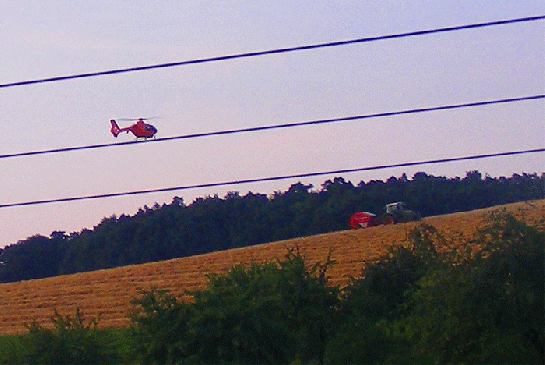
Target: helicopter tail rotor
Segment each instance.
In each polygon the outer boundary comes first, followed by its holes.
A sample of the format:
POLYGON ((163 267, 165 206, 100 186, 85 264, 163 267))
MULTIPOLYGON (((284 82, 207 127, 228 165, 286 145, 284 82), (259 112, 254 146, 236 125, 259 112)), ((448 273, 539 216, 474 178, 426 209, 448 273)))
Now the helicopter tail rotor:
POLYGON ((120 129, 115 120, 111 119, 113 120, 110 120, 111 126, 111 130, 110 130, 113 136, 117 138, 120 132, 120 129))

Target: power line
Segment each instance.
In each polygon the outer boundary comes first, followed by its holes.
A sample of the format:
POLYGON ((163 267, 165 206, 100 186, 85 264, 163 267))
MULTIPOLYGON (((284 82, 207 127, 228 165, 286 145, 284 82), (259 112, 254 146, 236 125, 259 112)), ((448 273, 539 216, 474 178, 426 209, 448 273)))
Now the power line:
POLYGON ((389 112, 384 112, 336 118, 324 119, 264 126, 206 132, 159 138, 145 141, 141 140, 114 143, 89 145, 70 147, 66 147, 44 150, 39 150, 0 155, 0 159, 8 158, 67 152, 80 150, 95 149, 136 144, 141 143, 160 142, 183 139, 188 139, 215 136, 254 132, 295 127, 343 122, 369 119, 374 118, 413 114, 423 113, 428 112, 449 110, 492 105, 544 99, 545 93, 536 95, 474 102, 439 106, 423 108, 418 108, 389 112))
POLYGON ((188 65, 222 61, 293 52, 363 43, 425 35, 480 28, 526 22, 537 21, 545 19, 545 15, 535 16, 470 24, 432 29, 361 38, 308 45, 267 50, 228 55, 175 62, 108 70, 104 71, 77 74, 39 79, 28 80, 10 83, 0 84, 0 88, 3 88, 61 81, 83 78, 101 76, 156 69, 175 67, 188 65))
POLYGON ((287 175, 282 175, 269 177, 249 179, 236 180, 224 182, 199 184, 162 188, 131 191, 114 193, 110 193, 82 196, 43 200, 28 201, 24 202, 5 204, 0 205, 0 209, 5 208, 46 204, 53 203, 100 199, 124 196, 138 195, 165 192, 178 191, 202 188, 230 186, 255 183, 260 182, 267 182, 299 178, 304 178, 321 176, 325 175, 340 174, 388 169, 394 168, 446 163, 489 158, 493 158, 527 154, 534 153, 541 153, 545 152, 545 147, 542 148, 494 153, 431 160, 414 162, 408 162, 386 165, 380 165, 348 169, 343 169, 321 172, 315 172, 287 175))

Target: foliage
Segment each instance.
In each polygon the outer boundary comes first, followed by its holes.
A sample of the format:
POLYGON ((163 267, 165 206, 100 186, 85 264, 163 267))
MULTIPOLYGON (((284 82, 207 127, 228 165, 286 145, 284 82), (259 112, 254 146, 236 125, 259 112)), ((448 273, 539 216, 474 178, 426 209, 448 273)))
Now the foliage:
POLYGON ((359 279, 354 279, 344 293, 340 305, 341 320, 338 326, 338 335, 329 343, 328 360, 334 363, 544 363, 544 264, 545 234, 516 220, 510 215, 495 213, 490 218, 491 226, 479 232, 468 244, 470 249, 456 250, 453 242, 448 242, 433 227, 422 225, 409 234, 412 244, 409 248, 398 247, 378 262, 367 266, 359 279), (452 251, 439 253, 437 247, 451 247, 452 251))
POLYGON ((396 246, 390 249, 388 254, 376 262, 368 264, 364 269, 360 278, 352 278, 350 285, 343 292, 340 310, 340 321, 337 326, 337 335, 335 339, 330 345, 330 357, 332 362, 339 363, 382 363, 392 359, 397 363, 401 362, 403 356, 397 357, 399 348, 408 347, 407 341, 403 338, 392 334, 392 325, 405 316, 408 312, 404 307, 407 302, 409 293, 414 287, 417 281, 424 277, 430 268, 436 266, 440 259, 435 248, 437 244, 444 245, 444 239, 434 227, 422 224, 409 233, 408 237, 411 243, 411 247, 396 246))
POLYGON ((28 326, 30 333, 19 340, 11 339, 0 343, 2 349, 9 348, 0 357, 0 363, 26 363, 109 362, 121 361, 122 348, 130 349, 124 359, 130 363, 162 364, 185 363, 418 363, 509 363, 542 364, 544 360, 545 317, 544 312, 545 234, 501 212, 489 216, 490 225, 459 246, 429 225, 420 225, 408 234, 410 245, 393 247, 386 256, 364 268, 361 277, 355 278, 342 291, 328 282, 327 270, 333 263, 328 257, 324 264, 308 265, 299 249, 289 250, 283 259, 259 264, 237 265, 224 275, 211 275, 206 290, 187 293, 193 300, 184 303, 161 289, 144 290, 133 302, 132 324, 123 347, 96 331, 96 319, 86 325, 78 309, 74 318, 57 314, 52 318, 53 329, 43 328, 34 322, 28 326))
POLYGON ((0 338, 0 364, 20 364, 24 363, 24 348, 22 344, 21 338, 18 336, 4 336, 0 338))
POLYGON ((324 264, 318 263, 309 268, 300 252, 291 250, 286 256, 284 261, 279 262, 279 269, 282 299, 287 312, 286 319, 291 328, 291 333, 295 336, 294 342, 299 349, 295 356, 302 361, 315 360, 323 364, 327 343, 332 335, 339 302, 339 288, 328 285, 327 271, 331 265, 335 264, 331 259, 329 254, 324 264))
POLYGON ((50 237, 34 236, 0 250, 0 282, 11 282, 169 259, 258 244, 279 240, 347 229, 349 218, 355 211, 370 211, 379 214, 387 203, 401 200, 425 216, 465 211, 524 200, 545 198, 545 175, 527 174, 496 178, 484 177, 477 171, 471 171, 463 178, 437 177, 421 172, 415 174, 410 181, 405 174, 399 178, 391 177, 386 182, 374 180, 356 185, 339 177, 324 182, 319 189, 312 191, 313 186, 300 183, 293 184, 286 192, 276 192, 270 196, 252 193, 242 196, 232 191, 223 198, 216 196, 196 199, 191 205, 185 205, 182 198, 175 197, 171 204, 145 206, 132 216, 123 215, 105 218, 91 230, 69 233, 53 232, 50 237))
POLYGON ((326 269, 331 263, 309 267, 299 252, 291 251, 282 262, 235 266, 226 276, 211 276, 209 287, 204 291, 194 293, 194 302, 184 316, 183 335, 170 344, 181 352, 178 361, 202 363, 395 363, 542 363, 544 340, 544 234, 508 216, 496 214, 490 217, 490 226, 479 233, 465 245, 468 249, 459 249, 432 226, 420 225, 408 234, 410 245, 404 247, 396 246, 383 258, 366 266, 360 278, 354 278, 341 294, 338 287, 327 286, 326 269), (450 251, 441 250, 448 246, 450 251))
POLYGON ((191 320, 190 347, 196 362, 214 363, 223 362, 248 363, 286 363, 291 352, 290 329, 284 315, 285 310, 282 296, 279 291, 280 284, 278 280, 277 269, 274 264, 256 265, 247 268, 238 265, 225 277, 210 276, 210 284, 207 290, 195 294, 195 317, 191 320))
POLYGON ((187 330, 187 317, 189 309, 187 305, 180 303, 165 291, 154 288, 148 292, 143 292, 136 298, 132 302, 134 309, 130 315, 132 323, 129 333, 133 346, 130 351, 129 357, 138 363, 147 364, 172 364, 177 359, 187 355, 184 351, 182 341, 187 330))
POLYGON ((97 331, 98 319, 92 319, 86 325, 82 312, 78 308, 74 317, 60 315, 56 310, 51 320, 53 328, 47 328, 34 321, 27 326, 29 334, 22 338, 22 344, 25 349, 24 363, 45 364, 83 364, 112 363, 120 361, 115 349, 111 346, 109 338, 104 333, 97 331))
POLYGON ((153 291, 145 293, 136 301, 138 308, 133 323, 137 342, 142 344, 137 352, 144 350, 145 356, 137 359, 146 363, 173 363, 177 361, 201 363, 288 363, 294 360, 323 362, 324 349, 332 330, 331 326, 338 298, 337 289, 327 285, 326 267, 332 263, 328 260, 325 265, 306 266, 304 259, 299 252, 289 251, 284 260, 259 265, 235 266, 224 276, 211 275, 207 290, 192 293, 195 301, 191 304, 181 304, 163 292, 153 291))
POLYGON ((472 243, 476 250, 460 254, 443 265, 433 269, 419 281, 418 290, 413 291, 410 303, 411 313, 405 320, 407 335, 414 343, 415 356, 425 356, 439 363, 457 363, 462 362, 485 363, 543 363, 544 337, 544 260, 545 234, 523 224, 511 216, 495 215, 493 225, 479 234, 472 243))
POLYGON ((62 255, 60 251, 60 243, 58 238, 48 238, 40 235, 36 235, 19 244, 10 246, 4 249, 1 256, 2 264, 0 267, 0 278, 5 282, 42 278, 59 275, 59 265, 62 255))

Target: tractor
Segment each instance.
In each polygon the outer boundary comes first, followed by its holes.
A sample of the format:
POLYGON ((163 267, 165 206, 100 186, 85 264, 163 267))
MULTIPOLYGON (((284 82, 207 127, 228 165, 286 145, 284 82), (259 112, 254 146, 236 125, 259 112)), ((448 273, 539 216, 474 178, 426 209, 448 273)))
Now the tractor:
POLYGON ((402 223, 420 220, 421 217, 419 212, 409 210, 403 202, 396 202, 385 205, 385 213, 379 216, 368 212, 356 212, 350 219, 350 224, 353 229, 363 228, 382 225, 402 223))
POLYGON ((411 210, 409 210, 403 202, 396 202, 385 205, 385 213, 383 217, 383 224, 393 224, 402 223, 421 220, 421 216, 419 212, 411 210))

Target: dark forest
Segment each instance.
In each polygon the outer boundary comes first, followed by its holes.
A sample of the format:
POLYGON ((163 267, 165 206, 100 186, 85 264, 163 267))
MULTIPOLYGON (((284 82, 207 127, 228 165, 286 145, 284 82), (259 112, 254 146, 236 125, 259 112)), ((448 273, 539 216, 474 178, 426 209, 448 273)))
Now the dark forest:
POLYGON ((350 216, 357 211, 367 211, 380 214, 388 203, 401 200, 424 217, 465 211, 521 201, 545 198, 545 174, 526 174, 495 178, 484 176, 478 171, 469 171, 464 178, 439 177, 420 172, 410 179, 405 175, 390 178, 385 181, 373 180, 355 185, 341 177, 326 181, 318 188, 300 183, 292 184, 287 191, 270 195, 251 193, 242 196, 237 192, 230 192, 225 197, 211 196, 200 198, 186 206, 182 198, 174 197, 171 203, 142 208, 132 216, 125 215, 106 217, 91 230, 85 229, 79 232, 52 232, 50 236, 36 235, 5 247, 0 253, 0 282, 5 283, 164 260, 306 236, 348 229, 350 216))

